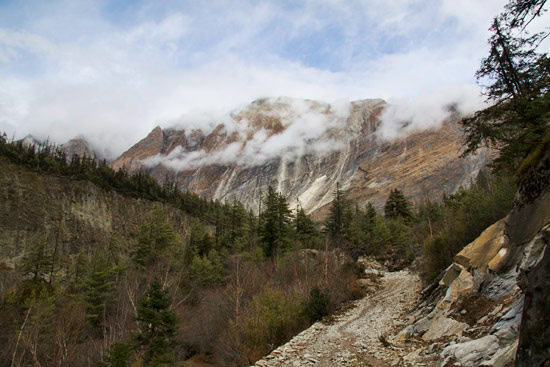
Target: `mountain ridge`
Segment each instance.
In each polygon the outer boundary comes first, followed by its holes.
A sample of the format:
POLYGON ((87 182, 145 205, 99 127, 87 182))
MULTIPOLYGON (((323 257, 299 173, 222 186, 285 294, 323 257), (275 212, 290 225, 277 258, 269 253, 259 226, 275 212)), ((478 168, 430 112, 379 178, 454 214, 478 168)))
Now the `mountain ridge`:
POLYGON ((379 99, 356 101, 347 105, 335 106, 318 101, 277 98, 258 100, 231 115, 231 121, 217 124, 210 132, 182 129, 177 127, 161 129, 160 125, 110 164, 115 169, 126 168, 130 173, 145 168, 159 181, 170 179, 175 181, 182 190, 188 190, 214 200, 240 200, 249 208, 257 210, 261 193, 271 186, 286 196, 293 207, 299 205, 309 213, 316 213, 321 218, 331 200, 337 184, 362 207, 370 200, 376 207, 381 208, 390 190, 398 187, 413 200, 435 199, 445 193, 452 193, 461 185, 467 186, 489 159, 489 151, 467 158, 459 158, 462 133, 455 120, 444 121, 441 128, 416 132, 391 142, 381 141, 377 134, 381 123, 380 116, 387 103, 379 99))

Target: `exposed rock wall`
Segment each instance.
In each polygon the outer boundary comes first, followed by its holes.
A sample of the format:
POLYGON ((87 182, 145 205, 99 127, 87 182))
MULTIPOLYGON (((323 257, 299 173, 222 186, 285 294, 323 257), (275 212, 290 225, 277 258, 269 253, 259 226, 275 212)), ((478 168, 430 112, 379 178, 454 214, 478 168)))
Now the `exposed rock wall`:
POLYGON ((525 291, 525 301, 520 332, 521 333, 517 356, 517 367, 531 366, 546 367, 550 366, 550 251, 547 246, 550 242, 550 228, 547 227, 543 235, 546 246, 542 260, 527 275, 527 283, 525 291))
POLYGON ((550 258, 547 254, 550 235, 550 196, 546 195, 527 205, 517 208, 508 216, 488 228, 474 241, 457 254, 453 263, 441 278, 439 285, 414 313, 414 322, 399 333, 401 339, 418 338, 431 343, 430 350, 440 350, 441 365, 470 367, 485 366, 503 367, 515 365, 517 356, 517 366, 544 366, 549 363, 549 321, 550 258))
MULTIPOLYGON (((59 257, 72 256, 82 248, 88 251, 107 246, 113 235, 117 236, 121 246, 121 250, 126 251, 135 246, 140 227, 143 221, 147 219, 154 206, 159 204, 148 201, 129 198, 112 191, 107 192, 86 181, 78 181, 60 177, 35 173, 23 167, 9 163, 0 157, 0 268, 12 268, 18 263, 28 250, 44 237, 51 243, 58 241, 59 247, 59 257)), ((168 206, 163 207, 171 226, 182 235, 186 233, 188 217, 180 211, 168 206)))
POLYGON ((151 172, 160 182, 167 176, 174 177, 182 190, 189 190, 208 198, 223 200, 239 199, 248 207, 257 210, 261 193, 270 185, 285 195, 292 207, 298 201, 307 212, 322 215, 333 198, 337 183, 353 200, 362 205, 371 200, 378 208, 382 207, 391 189, 399 188, 412 200, 436 199, 444 192, 451 193, 461 185, 468 185, 486 163, 488 154, 485 150, 475 157, 459 158, 462 134, 456 123, 448 122, 440 129, 415 133, 394 142, 382 142, 377 138, 378 118, 386 103, 381 100, 354 101, 348 116, 342 117, 332 112, 332 106, 313 101, 301 101, 307 108, 305 113, 328 119, 330 127, 321 135, 305 141, 303 154, 282 151, 262 162, 250 162, 253 158, 233 161, 228 155, 237 155, 247 150, 258 134, 277 136, 303 122, 305 118, 295 111, 292 99, 276 99, 256 102, 232 116, 235 122, 242 129, 238 132, 229 132, 222 123, 207 134, 197 130, 191 131, 155 128, 149 135, 114 161, 111 166, 116 169, 126 167, 130 172, 145 167, 148 158, 161 158, 177 153, 183 161, 195 156, 220 157, 216 162, 206 159, 195 167, 192 160, 175 171, 163 164, 152 164, 151 172), (232 153, 224 153, 230 144, 239 144, 239 150, 232 153), (316 149, 314 153, 308 151, 307 146, 325 147, 316 149))

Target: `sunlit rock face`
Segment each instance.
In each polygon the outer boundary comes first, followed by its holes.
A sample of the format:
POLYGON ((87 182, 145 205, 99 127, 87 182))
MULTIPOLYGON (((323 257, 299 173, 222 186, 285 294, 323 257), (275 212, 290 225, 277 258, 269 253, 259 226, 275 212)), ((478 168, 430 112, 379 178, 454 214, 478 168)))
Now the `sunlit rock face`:
POLYGON ((145 138, 115 160, 112 165, 116 170, 123 167, 132 172, 146 167, 160 182, 167 177, 175 179, 182 190, 190 190, 208 198, 219 200, 240 200, 248 207, 257 211, 261 194, 270 186, 287 196, 289 202, 294 208, 298 203, 308 212, 322 218, 338 185, 355 202, 362 206, 370 201, 380 209, 391 189, 398 188, 413 200, 437 199, 443 192, 451 193, 461 185, 468 185, 487 160, 487 152, 468 158, 459 158, 462 134, 456 122, 447 121, 439 129, 412 133, 398 140, 384 142, 377 134, 380 123, 379 117, 386 104, 383 100, 377 99, 332 105, 315 101, 284 98, 258 100, 239 111, 235 112, 207 132, 182 126, 165 129, 157 127, 145 138))

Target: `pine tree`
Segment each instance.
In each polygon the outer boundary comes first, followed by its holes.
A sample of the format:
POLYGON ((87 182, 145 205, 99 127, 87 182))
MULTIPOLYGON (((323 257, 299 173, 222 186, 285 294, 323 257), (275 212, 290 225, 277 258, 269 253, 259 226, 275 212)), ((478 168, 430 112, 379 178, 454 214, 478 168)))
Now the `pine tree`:
POLYGON ((34 282, 44 280, 45 276, 51 271, 52 261, 52 257, 49 250, 47 238, 45 237, 38 241, 24 257, 23 260, 23 275, 26 276, 31 275, 34 282))
POLYGON ((84 296, 87 307, 87 316, 93 326, 99 327, 102 322, 105 318, 107 303, 114 288, 114 282, 117 269, 115 265, 111 264, 103 253, 98 253, 92 259, 88 275, 84 281, 84 296))
POLYGON ((325 232, 329 235, 332 240, 337 242, 342 240, 349 227, 352 214, 349 201, 344 196, 340 188, 338 183, 334 195, 334 199, 329 210, 329 214, 325 222, 325 232))
POLYGON ((177 330, 177 320, 175 312, 170 309, 171 300, 167 292, 156 278, 151 284, 146 294, 140 301, 137 310, 136 320, 140 325, 140 332, 136 338, 138 347, 144 351, 144 360, 148 366, 175 365, 175 350, 176 342, 175 338, 177 330))
POLYGON ((75 260, 74 268, 73 272, 74 276, 74 283, 77 284, 82 280, 83 276, 87 273, 88 269, 89 262, 88 261, 88 257, 83 248, 81 248, 75 260))
POLYGON ((249 232, 250 228, 248 218, 248 213, 243 205, 240 201, 234 200, 231 206, 231 223, 230 236, 233 247, 234 252, 240 252, 245 246, 248 242, 249 238, 249 232))
POLYGON ((367 202, 366 213, 366 229, 369 233, 371 229, 377 216, 377 212, 374 206, 371 202, 367 202))
POLYGON ((298 238, 304 241, 310 240, 318 235, 318 231, 315 224, 309 215, 306 214, 303 208, 299 207, 297 210, 294 222, 294 228, 298 238))
POLYGON ((371 250, 379 251, 387 246, 392 243, 392 235, 386 223, 385 219, 381 216, 376 216, 372 230, 369 235, 369 242, 371 245, 371 250))
POLYGON ((103 362, 99 364, 102 367, 131 367, 130 360, 132 353, 132 348, 130 343, 120 342, 121 343, 116 343, 111 346, 108 352, 104 357, 103 362))
POLYGON ((526 29, 531 20, 545 12, 544 5, 547 0, 518 0, 510 2, 503 13, 494 19, 490 30, 492 34, 489 40, 489 55, 483 59, 480 67, 476 74, 477 80, 485 84, 489 82, 484 91, 490 106, 483 110, 476 112, 472 117, 461 120, 466 139, 465 155, 476 152, 483 144, 498 151, 498 156, 494 162, 494 167, 501 169, 505 168, 515 170, 527 155, 541 149, 550 142, 549 127, 550 97, 548 93, 550 86, 550 60, 545 53, 538 53, 537 49, 541 41, 548 36, 548 32, 530 34, 526 29))
POLYGON ((391 191, 387 201, 384 207, 385 217, 389 219, 395 219, 400 217, 409 222, 412 218, 412 214, 409 203, 401 191, 397 189, 391 191))
POLYGON ((177 238, 173 230, 166 220, 163 211, 158 207, 153 209, 150 221, 142 224, 139 236, 137 249, 133 252, 132 256, 135 263, 141 266, 148 266, 157 262, 167 249, 175 245, 177 238))
POLYGON ((264 212, 260 214, 260 234, 261 244, 265 255, 269 257, 276 255, 279 251, 287 249, 290 245, 291 221, 291 212, 286 201, 285 197, 279 194, 270 186, 264 201, 264 212))

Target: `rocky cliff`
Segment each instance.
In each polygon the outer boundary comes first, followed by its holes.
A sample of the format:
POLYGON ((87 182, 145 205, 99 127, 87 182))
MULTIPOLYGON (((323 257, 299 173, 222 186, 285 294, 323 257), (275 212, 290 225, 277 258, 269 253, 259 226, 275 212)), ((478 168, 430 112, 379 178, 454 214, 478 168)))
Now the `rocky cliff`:
POLYGON ((498 367, 515 366, 547 366, 550 362, 548 291, 550 269, 549 265, 550 223, 550 194, 546 193, 528 205, 519 205, 506 217, 488 228, 473 242, 456 255, 454 262, 444 273, 436 290, 424 290, 425 299, 411 315, 413 322, 398 334, 400 340, 421 339, 430 345, 423 352, 439 352, 441 366, 461 366, 466 367, 489 366, 498 367))
POLYGON ((376 132, 380 124, 379 117, 385 106, 383 100, 362 100, 341 107, 314 101, 279 98, 259 100, 231 115, 229 120, 219 124, 209 132, 180 128, 162 129, 158 126, 148 136, 128 150, 111 164, 116 170, 124 167, 131 172, 147 167, 160 182, 167 177, 174 178, 182 189, 198 193, 205 197, 220 200, 238 199, 252 209, 258 208, 260 193, 270 185, 287 196, 292 206, 298 202, 308 212, 322 213, 327 204, 331 202, 337 183, 354 200, 362 205, 371 200, 378 208, 382 206, 390 190, 398 187, 409 197, 416 200, 438 197, 443 192, 452 192, 460 185, 467 185, 487 160, 486 151, 475 157, 459 158, 462 134, 456 123, 448 121, 440 129, 414 133, 404 138, 390 142, 381 141, 376 132))
MULTIPOLYGON (((13 276, 11 270, 33 246, 44 239, 59 246, 59 260, 66 260, 81 250, 91 253, 98 248, 107 248, 115 235, 123 253, 128 253, 129 249, 135 247, 141 224, 146 220, 156 205, 161 206, 173 228, 183 236, 187 231, 189 219, 185 214, 167 205, 126 197, 113 191, 107 192, 89 182, 42 174, 31 171, 22 166, 10 163, 0 157, 0 247, 2 251, 0 262, 0 276, 13 276)), ((0 278, 0 286, 5 283, 0 278)))

